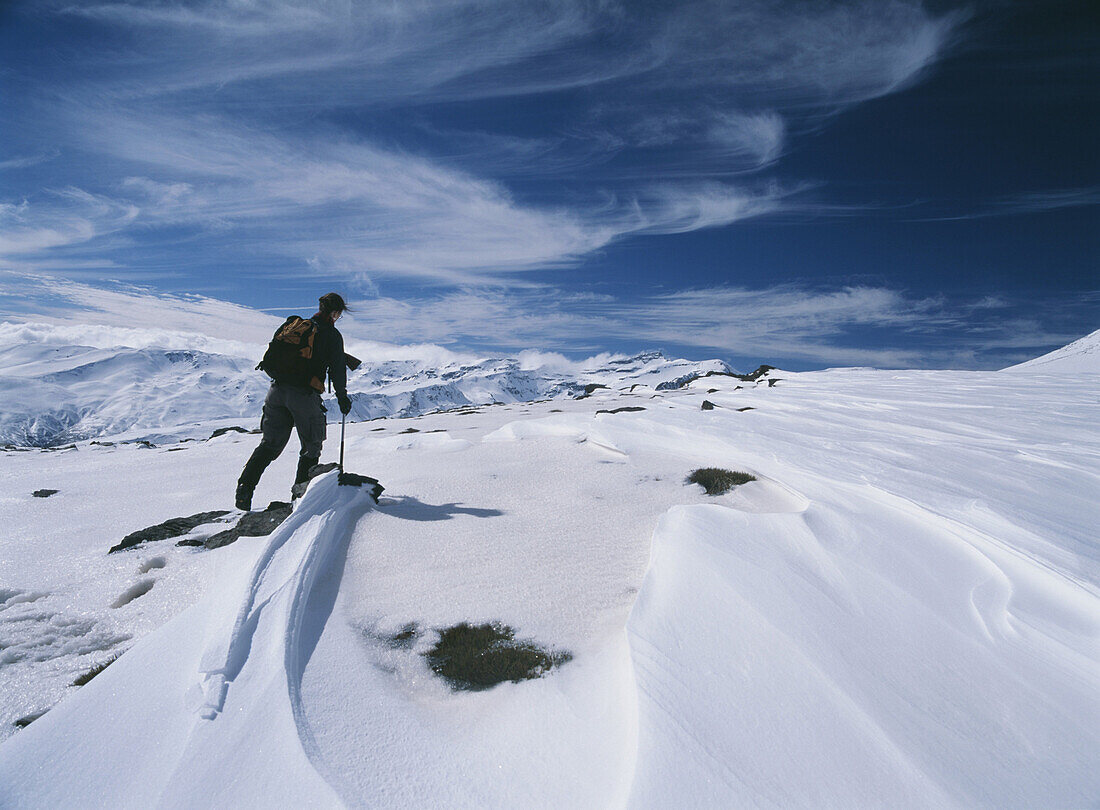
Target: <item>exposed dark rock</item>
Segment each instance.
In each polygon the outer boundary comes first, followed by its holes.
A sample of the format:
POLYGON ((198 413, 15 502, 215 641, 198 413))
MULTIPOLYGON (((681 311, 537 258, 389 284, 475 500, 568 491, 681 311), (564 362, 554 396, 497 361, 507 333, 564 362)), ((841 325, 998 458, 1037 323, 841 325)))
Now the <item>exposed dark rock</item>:
POLYGON ((59 492, 59 490, 53 489, 40 489, 33 492, 31 496, 38 498, 46 498, 50 496, 59 492))
POLYGON ((752 372, 746 375, 740 375, 740 379, 747 381, 755 381, 767 374, 769 371, 774 370, 775 367, 766 364, 762 364, 752 372))
POLYGON ((670 380, 658 384, 655 390, 659 391, 680 389, 703 376, 698 374, 689 374, 670 380))
POLYGON ((661 383, 657 386, 657 390, 672 390, 682 388, 699 379, 716 376, 723 376, 730 377, 744 381, 754 382, 774 368, 768 365, 761 365, 751 373, 744 375, 721 371, 712 370, 702 374, 691 374, 661 383))
POLYGON ((271 533, 276 528, 291 514, 292 508, 291 504, 273 500, 264 511, 246 513, 233 528, 216 534, 206 539, 203 545, 208 549, 219 548, 232 543, 241 537, 263 536, 271 533))
POLYGON ((399 432, 401 434, 405 434, 418 433, 419 429, 411 427, 406 429, 399 432))
POLYGON ((246 429, 239 426, 228 426, 214 430, 209 438, 213 439, 231 432, 246 434, 250 432, 246 429))
POLYGON ((707 390, 707 393, 710 394, 714 393, 719 392, 720 389, 713 388, 707 390))
POLYGON ((129 534, 119 543, 109 549, 109 553, 130 549, 142 544, 177 537, 187 533, 198 526, 216 521, 227 514, 228 510, 219 510, 198 513, 187 517, 177 517, 164 522, 129 534))
POLYGON ((755 408, 751 406, 745 406, 747 407, 737 408, 738 412, 744 412, 752 410, 756 409, 755 408))
POLYGON ((590 396, 595 390, 602 389, 609 390, 607 385, 596 383, 589 383, 584 386, 584 393, 575 398, 580 399, 590 396))
POLYGON ((90 446, 96 446, 111 447, 115 445, 115 442, 94 440, 90 442, 90 446))
POLYGON ((634 412, 647 410, 642 406, 623 406, 615 409, 605 409, 597 410, 596 414, 604 413, 611 414, 626 412, 634 412))
POLYGON ((778 378, 773 378, 775 379, 769 379, 767 380, 769 388, 774 386, 777 382, 782 381, 778 378))
POLYGON ((703 400, 701 404, 701 410, 713 410, 716 406, 708 400, 703 400))
POLYGON ((343 486, 362 487, 367 488, 373 500, 378 503, 384 488, 377 480, 371 477, 349 472, 341 472, 338 478, 338 485, 343 486))

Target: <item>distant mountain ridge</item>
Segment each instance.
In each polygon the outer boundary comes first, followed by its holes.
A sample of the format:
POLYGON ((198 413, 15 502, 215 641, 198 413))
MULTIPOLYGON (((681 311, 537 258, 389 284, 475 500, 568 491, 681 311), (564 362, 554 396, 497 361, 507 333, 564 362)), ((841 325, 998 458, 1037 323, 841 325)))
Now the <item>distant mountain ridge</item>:
POLYGON ((1043 373, 1100 373, 1100 329, 1060 348, 1036 358, 1004 369, 1004 371, 1027 371, 1043 373))
MULTIPOLYGON (((255 360, 212 352, 150 348, 102 348, 34 343, 0 346, 0 445, 49 447, 141 429, 151 430, 224 418, 258 418, 269 382, 266 376, 254 369, 255 360)), ((580 396, 591 386, 675 386, 707 372, 733 373, 723 360, 691 361, 669 358, 653 350, 630 357, 617 357, 589 366, 530 368, 519 359, 488 359, 472 363, 451 362, 435 365, 423 360, 368 361, 349 377, 353 421, 392 416, 408 417, 466 406, 580 396)), ((330 420, 340 418, 333 402, 329 409, 330 420)))

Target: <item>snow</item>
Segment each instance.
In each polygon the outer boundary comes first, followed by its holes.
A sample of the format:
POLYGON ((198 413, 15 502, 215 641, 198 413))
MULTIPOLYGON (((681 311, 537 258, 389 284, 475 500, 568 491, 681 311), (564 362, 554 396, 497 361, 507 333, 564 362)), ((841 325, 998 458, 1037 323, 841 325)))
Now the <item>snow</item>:
POLYGON ((1036 358, 1010 367, 1003 371, 1016 372, 1020 371, 1057 374, 1076 373, 1100 373, 1100 330, 1097 330, 1067 345, 1036 358))
MULTIPOLYGON (((759 385, 716 374, 675 389, 656 389, 685 372, 667 368, 639 387, 649 359, 591 370, 611 387, 583 399, 558 399, 347 425, 347 469, 376 476, 388 487, 379 504, 328 476, 315 481, 279 530, 212 551, 176 548, 170 540, 108 557, 104 551, 129 531, 178 515, 224 507, 256 437, 242 434, 149 449, 131 444, 1 455, 0 632, 16 658, 0 665, 0 721, 50 710, 0 745, 0 779, 7 806, 836 807, 1068 807, 1092 805, 1100 793, 1100 505, 1100 374, 1092 372, 773 371, 759 385), (438 631, 459 621, 507 623, 518 636, 574 656, 540 679, 471 692, 452 691, 422 658, 438 631), (703 465, 749 472, 758 479, 714 498, 683 478, 703 465), (85 687, 66 686, 91 663, 123 649, 126 653, 85 687), (406 648, 387 639, 412 624, 420 633, 406 648), (29 497, 40 486, 60 490, 46 500, 29 497), (626 404, 644 411, 597 414, 626 404), (108 605, 155 583, 116 609, 108 605)), ((289 452, 264 475, 255 503, 284 496, 295 461, 289 452)), ((339 443, 329 440, 323 460, 335 459, 339 443)))

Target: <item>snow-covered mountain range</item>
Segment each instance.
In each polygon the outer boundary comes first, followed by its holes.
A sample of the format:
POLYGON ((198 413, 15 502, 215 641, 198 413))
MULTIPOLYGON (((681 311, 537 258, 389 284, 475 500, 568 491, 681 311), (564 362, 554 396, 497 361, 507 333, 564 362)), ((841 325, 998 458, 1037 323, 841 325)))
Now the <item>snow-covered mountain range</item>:
MULTIPOLYGON (((38 340, 0 345, 0 445, 47 447, 130 432, 150 431, 216 419, 257 419, 270 380, 254 367, 264 348, 256 345, 251 357, 173 347, 83 346, 38 340)), ((579 396, 596 386, 617 387, 638 384, 653 388, 678 384, 705 373, 732 373, 730 366, 719 360, 697 362, 667 358, 657 351, 629 357, 600 357, 584 363, 570 363, 561 358, 466 359, 457 357, 368 360, 348 377, 353 406, 350 421, 392 416, 409 417, 466 406, 579 396)), ((339 410, 330 406, 330 419, 339 420, 339 410)))

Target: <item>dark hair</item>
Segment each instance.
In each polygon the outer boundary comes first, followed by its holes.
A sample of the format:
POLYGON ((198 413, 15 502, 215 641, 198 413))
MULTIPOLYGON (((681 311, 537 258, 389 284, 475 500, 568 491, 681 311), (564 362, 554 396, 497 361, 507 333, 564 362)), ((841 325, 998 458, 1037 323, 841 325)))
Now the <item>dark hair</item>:
POLYGON ((319 298, 319 311, 324 314, 341 313, 349 310, 344 300, 338 293, 332 292, 324 295, 319 298))

